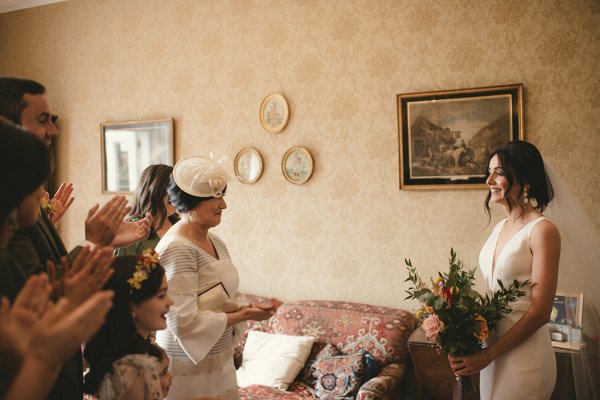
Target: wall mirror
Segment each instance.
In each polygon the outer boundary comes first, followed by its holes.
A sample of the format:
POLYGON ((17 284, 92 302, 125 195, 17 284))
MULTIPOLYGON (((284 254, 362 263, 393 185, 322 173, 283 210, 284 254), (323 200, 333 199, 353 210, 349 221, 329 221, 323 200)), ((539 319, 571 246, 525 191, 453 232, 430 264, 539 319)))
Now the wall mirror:
POLYGON ((236 156, 234 162, 234 169, 237 179, 246 184, 253 184, 259 180, 263 171, 263 160, 258 150, 251 148, 245 148, 240 150, 236 156))
POLYGON ((173 118, 140 121, 101 123, 102 175, 104 193, 131 193, 135 191, 141 172, 147 167, 154 164, 164 164, 173 166, 174 160, 173 118))

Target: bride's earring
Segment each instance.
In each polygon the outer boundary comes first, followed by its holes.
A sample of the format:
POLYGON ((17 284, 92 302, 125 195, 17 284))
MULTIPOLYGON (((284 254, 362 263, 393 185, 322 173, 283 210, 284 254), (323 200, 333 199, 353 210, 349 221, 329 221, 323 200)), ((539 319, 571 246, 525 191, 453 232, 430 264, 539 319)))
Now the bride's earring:
POLYGON ((528 190, 526 187, 522 189, 524 190, 523 191, 522 200, 523 204, 527 204, 529 203, 528 190))

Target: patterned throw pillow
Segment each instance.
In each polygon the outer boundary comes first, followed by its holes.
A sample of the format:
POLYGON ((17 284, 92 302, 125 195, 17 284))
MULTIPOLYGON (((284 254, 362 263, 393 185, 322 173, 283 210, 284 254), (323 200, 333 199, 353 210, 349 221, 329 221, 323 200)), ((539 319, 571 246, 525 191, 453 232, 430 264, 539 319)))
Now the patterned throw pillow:
POLYGON ((301 374, 300 381, 314 388, 316 382, 313 374, 315 370, 315 363, 321 359, 331 357, 340 354, 339 348, 328 342, 314 357, 310 363, 308 361, 301 374))
POLYGON ((315 393, 318 398, 325 399, 354 398, 362 384, 362 377, 364 372, 365 364, 364 350, 354 355, 340 355, 322 358, 317 358, 314 364, 314 368, 313 377, 316 378, 315 389, 315 393))

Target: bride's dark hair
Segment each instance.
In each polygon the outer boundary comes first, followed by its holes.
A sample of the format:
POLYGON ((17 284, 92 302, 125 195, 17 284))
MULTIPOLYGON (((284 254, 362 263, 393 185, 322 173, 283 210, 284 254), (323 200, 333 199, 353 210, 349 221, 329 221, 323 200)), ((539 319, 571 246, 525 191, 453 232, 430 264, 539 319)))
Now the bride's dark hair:
POLYGON ((139 335, 136 329, 131 313, 131 304, 139 305, 144 301, 154 297, 159 291, 164 275, 164 268, 158 263, 150 272, 147 279, 142 282, 140 289, 133 289, 127 280, 131 278, 136 269, 137 256, 123 256, 115 259, 112 265, 114 272, 104 289, 114 290, 113 306, 106 317, 106 321, 98 332, 86 345, 84 355, 90 367, 89 373, 85 376, 84 393, 96 394, 99 389, 99 385, 105 374, 111 371, 115 361, 129 354, 149 354, 160 358, 159 353, 149 340, 139 335))
MULTIPOLYGON (((523 184, 529 184, 528 195, 530 199, 535 199, 537 203, 534 208, 542 212, 554 197, 551 183, 544 166, 543 159, 538 149, 532 144, 528 142, 518 140, 513 141, 491 153, 488 159, 488 167, 491 160, 494 156, 498 156, 500 165, 509 184, 504 197, 508 204, 510 211, 519 205, 507 194, 516 182, 522 187, 518 195, 519 199, 523 193, 523 184)), ((489 219, 491 217, 489 202, 492 194, 488 191, 487 197, 484 202, 484 207, 489 219)))

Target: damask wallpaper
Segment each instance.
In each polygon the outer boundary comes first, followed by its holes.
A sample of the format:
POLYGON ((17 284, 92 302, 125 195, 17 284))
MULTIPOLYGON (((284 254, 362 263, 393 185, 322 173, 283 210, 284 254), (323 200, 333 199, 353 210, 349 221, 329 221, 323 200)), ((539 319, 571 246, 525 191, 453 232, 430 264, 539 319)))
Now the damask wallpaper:
MULTIPOLYGON (((520 83, 525 87, 525 135, 560 173, 596 228, 600 231, 600 175, 596 172, 600 150, 599 2, 595 0, 489 0, 279 0, 76 0, 0 15, 0 74, 34 78, 46 84, 52 111, 60 115, 58 178, 74 183, 77 200, 60 228, 70 246, 83 239, 83 221, 89 207, 110 197, 101 193, 100 122, 172 117, 176 120, 176 158, 194 154, 225 156, 230 164, 241 147, 253 146, 262 153, 266 167, 262 177, 254 186, 232 181, 227 196, 228 208, 216 232, 225 240, 240 272, 242 290, 289 300, 312 298, 355 301, 395 307, 413 307, 404 300, 404 259, 410 257, 425 277, 445 266, 452 246, 469 266, 476 266, 479 249, 502 213, 496 209, 489 225, 482 206, 486 190, 399 191, 396 94, 520 83), (288 184, 281 172, 281 158, 289 147, 306 146, 316 159, 313 179, 301 186, 288 184), (258 112, 262 99, 272 91, 285 94, 292 113, 287 127, 281 134, 269 134, 260 127, 258 112)), ((585 292, 584 331, 591 336, 600 334, 600 299, 597 272, 583 263, 576 245, 564 236, 559 289, 585 292)))

